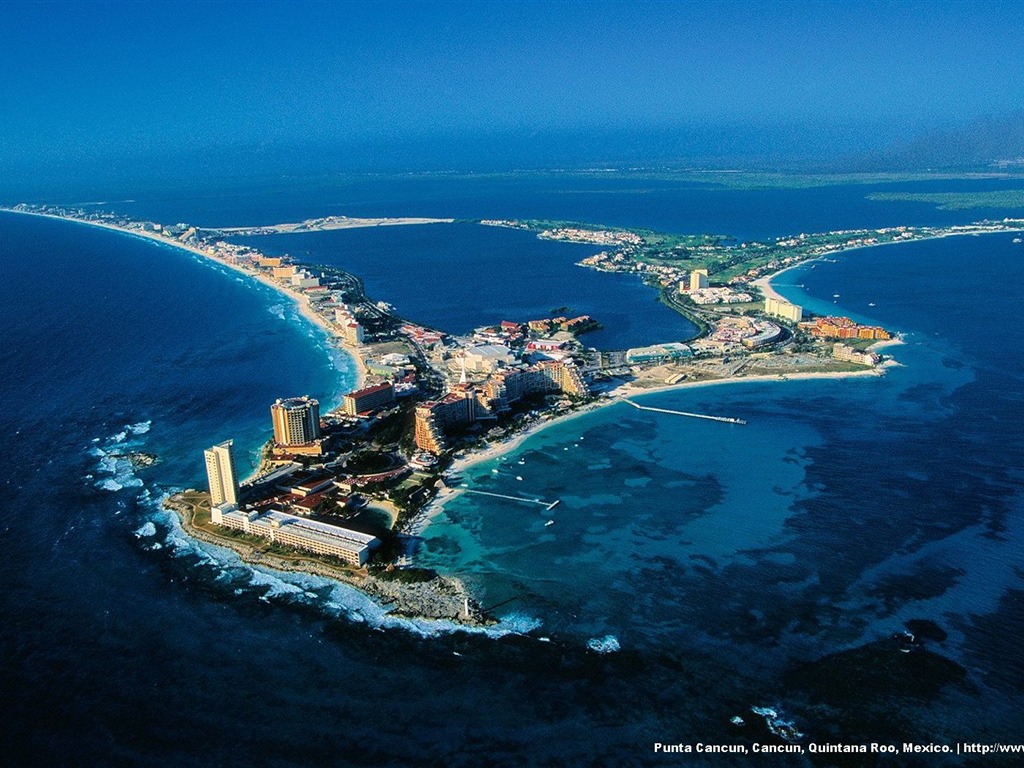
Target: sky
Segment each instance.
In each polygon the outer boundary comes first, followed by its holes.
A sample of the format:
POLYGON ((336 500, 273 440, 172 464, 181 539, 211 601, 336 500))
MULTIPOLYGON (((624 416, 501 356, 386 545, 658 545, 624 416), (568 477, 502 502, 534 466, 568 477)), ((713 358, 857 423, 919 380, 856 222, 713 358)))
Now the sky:
POLYGON ((766 151, 788 151, 782 136, 794 143, 848 144, 850 149, 930 128, 959 125, 1024 107, 1024 17, 1018 3, 979 0, 916 2, 739 2, 332 2, 5 2, 0 15, 0 171, 28 173, 137 159, 184 158, 256 147, 315 147, 368 146, 384 148, 478 146, 488 137, 668 136, 727 154, 732 135, 747 149, 763 140, 766 151))

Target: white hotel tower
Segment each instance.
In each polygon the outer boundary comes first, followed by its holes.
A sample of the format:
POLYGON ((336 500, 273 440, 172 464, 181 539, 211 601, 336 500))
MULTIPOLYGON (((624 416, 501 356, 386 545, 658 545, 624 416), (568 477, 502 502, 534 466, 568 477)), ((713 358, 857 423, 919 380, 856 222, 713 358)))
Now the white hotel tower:
POLYGON ((237 505, 238 487, 235 475, 235 468, 232 449, 233 441, 229 440, 204 450, 205 461, 211 498, 211 507, 226 503, 237 505))

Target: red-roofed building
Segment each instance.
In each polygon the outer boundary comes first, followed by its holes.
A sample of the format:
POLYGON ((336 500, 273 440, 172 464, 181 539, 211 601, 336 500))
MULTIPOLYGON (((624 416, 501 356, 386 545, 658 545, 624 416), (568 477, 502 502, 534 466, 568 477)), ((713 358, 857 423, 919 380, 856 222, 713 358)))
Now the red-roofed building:
POLYGON ((391 382, 385 382, 380 384, 372 386, 346 394, 343 399, 344 412, 350 416, 355 416, 368 413, 374 410, 392 405, 395 401, 394 387, 391 382))

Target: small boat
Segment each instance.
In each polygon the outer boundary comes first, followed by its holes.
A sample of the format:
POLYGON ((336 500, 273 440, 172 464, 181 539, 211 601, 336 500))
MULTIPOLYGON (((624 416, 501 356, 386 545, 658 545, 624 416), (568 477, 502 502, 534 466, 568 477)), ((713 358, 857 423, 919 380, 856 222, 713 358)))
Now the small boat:
POLYGON ((840 294, 835 294, 834 293, 833 298, 839 298, 840 296, 840 294))
POLYGON ((496 468, 495 468, 491 470, 492 473, 497 474, 499 473, 499 470, 496 468))
POLYGON ((1019 244, 1022 243, 1022 238, 1018 237, 1016 238, 1015 238, 1011 241, 1015 244, 1019 244))
POLYGON ((869 302, 868 306, 871 307, 873 307, 877 305, 873 302, 869 302))
POLYGON ((544 524, 546 528, 547 527, 552 525, 556 522, 552 519, 550 519, 544 524))
POLYGON ((523 477, 521 476, 516 476, 516 480, 518 481, 522 481, 523 479, 523 477))

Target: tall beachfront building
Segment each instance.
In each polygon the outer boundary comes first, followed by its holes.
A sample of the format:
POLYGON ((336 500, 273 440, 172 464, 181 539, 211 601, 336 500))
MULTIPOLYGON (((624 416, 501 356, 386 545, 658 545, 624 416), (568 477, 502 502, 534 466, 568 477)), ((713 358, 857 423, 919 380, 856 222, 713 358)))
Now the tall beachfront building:
POLYGON ((205 461, 211 498, 211 507, 226 503, 237 504, 238 488, 232 451, 233 441, 229 440, 204 450, 205 461))
POLYGON ((765 301, 764 309, 767 314, 785 319, 795 323, 801 322, 803 315, 803 311, 800 306, 772 297, 767 297, 765 301))
POLYGON ((279 399, 271 406, 271 412, 273 424, 274 442, 281 446, 298 446, 312 443, 320 438, 319 402, 307 396, 297 398, 279 399))

